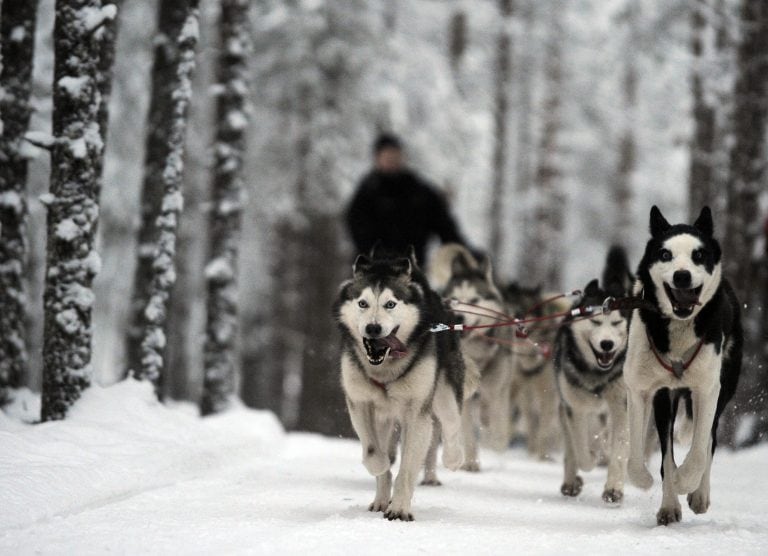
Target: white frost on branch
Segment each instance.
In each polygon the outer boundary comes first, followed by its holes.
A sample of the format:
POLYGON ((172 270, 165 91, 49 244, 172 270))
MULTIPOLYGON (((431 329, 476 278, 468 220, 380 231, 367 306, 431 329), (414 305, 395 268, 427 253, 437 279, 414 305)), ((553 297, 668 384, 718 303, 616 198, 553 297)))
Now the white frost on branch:
POLYGON ((0 193, 0 207, 7 209, 12 209, 14 213, 21 214, 23 210, 23 204, 21 196, 17 192, 13 191, 7 191, 0 193))
POLYGON ((77 16, 86 30, 90 32, 96 29, 106 21, 113 20, 117 14, 117 6, 113 4, 108 4, 101 7, 85 7, 78 11, 77 16))
POLYGON ((34 144, 42 147, 49 148, 56 144, 57 140, 54 136, 49 133, 38 131, 29 131, 24 136, 26 140, 34 144))
POLYGON ((11 32, 10 38, 11 42, 15 42, 17 43, 21 42, 25 39, 26 35, 26 31, 24 27, 20 25, 13 28, 11 32))
POLYGON ((68 143, 69 148, 73 156, 78 159, 85 159, 88 153, 85 139, 82 137, 70 140, 68 143))
POLYGON ((80 237, 84 232, 83 227, 76 224, 71 218, 67 218, 57 224, 55 232, 56 237, 64 241, 70 242, 80 237))
POLYGON ((232 279, 234 275, 234 271, 231 265, 227 259, 223 257, 217 257, 207 264, 204 271, 206 279, 216 282, 228 281, 232 279))
POLYGON ((231 130, 239 131, 244 129, 248 126, 248 121, 242 111, 236 110, 232 110, 227 115, 227 125, 231 130))
POLYGON ((72 309, 66 309, 56 314, 55 319, 57 323, 65 333, 72 335, 78 332, 81 323, 76 310, 72 309))
POLYGON ((88 84, 90 78, 87 76, 74 77, 76 76, 64 76, 58 80, 58 86, 65 91, 71 97, 75 97, 80 96, 83 92, 84 87, 88 84))
POLYGON ((182 192, 180 190, 174 192, 170 194, 164 195, 162 203, 162 211, 164 212, 173 211, 178 212, 182 212, 183 210, 184 201, 182 192))
POLYGON ((193 15, 188 16, 182 29, 179 36, 179 42, 183 42, 191 39, 197 41, 199 37, 199 27, 198 18, 193 15))
POLYGON ((93 290, 78 283, 73 283, 68 286, 65 294, 61 301, 68 305, 74 305, 83 310, 87 310, 93 305, 95 298, 93 290))

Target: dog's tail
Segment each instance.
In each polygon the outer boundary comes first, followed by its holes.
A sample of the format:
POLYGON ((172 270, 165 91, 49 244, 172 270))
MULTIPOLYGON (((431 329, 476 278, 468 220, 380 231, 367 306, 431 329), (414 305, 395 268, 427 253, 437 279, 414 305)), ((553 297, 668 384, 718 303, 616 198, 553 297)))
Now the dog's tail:
POLYGON ((634 279, 629 266, 626 252, 623 247, 615 245, 610 248, 607 256, 605 266, 602 277, 602 288, 614 295, 624 295, 631 290, 634 279))

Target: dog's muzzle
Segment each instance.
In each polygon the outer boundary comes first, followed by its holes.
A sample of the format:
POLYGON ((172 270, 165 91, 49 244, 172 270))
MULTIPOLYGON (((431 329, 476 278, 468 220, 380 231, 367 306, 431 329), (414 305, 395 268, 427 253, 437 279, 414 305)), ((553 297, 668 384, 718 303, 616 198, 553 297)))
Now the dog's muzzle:
POLYGON ((373 365, 379 365, 385 360, 387 356, 397 359, 404 357, 407 353, 407 348, 396 336, 399 327, 396 327, 388 336, 375 338, 364 337, 363 342, 369 362, 373 365))

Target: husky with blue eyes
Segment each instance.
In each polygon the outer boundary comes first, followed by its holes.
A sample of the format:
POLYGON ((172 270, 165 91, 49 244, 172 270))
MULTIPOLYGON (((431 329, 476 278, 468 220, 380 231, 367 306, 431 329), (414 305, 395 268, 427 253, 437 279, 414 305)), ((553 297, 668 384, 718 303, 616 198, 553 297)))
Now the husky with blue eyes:
POLYGON ((480 374, 471 364, 467 367, 461 353, 457 334, 429 332, 432 324, 450 322, 450 317, 440 298, 429 286, 414 257, 377 257, 358 256, 353 268, 353 278, 342 285, 334 311, 342 336, 341 379, 352 424, 362 444, 363 465, 376 479, 376 495, 368 510, 383 513, 390 520, 412 521, 411 501, 417 478, 431 443, 434 418, 440 425, 443 446, 442 461, 448 469, 457 470, 464 461, 461 431, 461 411, 465 398, 473 394, 480 374), (394 461, 398 436, 402 442, 401 464, 393 487, 390 467, 394 461))
MULTIPOLYGON (((590 471, 597 463, 599 446, 592 440, 602 432, 598 424, 607 416, 610 444, 608 448, 608 473, 602 497, 606 503, 618 503, 622 499, 628 449, 626 390, 622 375, 627 345, 628 315, 622 311, 615 310, 607 313, 595 313, 588 319, 566 318, 556 338, 554 359, 557 387, 560 397, 559 411, 564 441, 564 479, 560 490, 564 496, 578 496, 584 483, 577 471, 590 471)), ((573 307, 602 306, 607 297, 624 297, 632 281, 624 250, 615 247, 609 252, 601 288, 595 279, 586 286, 582 299, 573 307)))
POLYGON ((743 338, 738 301, 730 284, 722 276, 720 247, 714 236, 711 210, 706 206, 692 226, 684 224, 671 225, 655 205, 650 212, 650 239, 639 267, 633 294, 644 299, 642 307, 632 312, 624 376, 629 394, 630 457, 628 464, 628 475, 633 484, 648 489, 654 481, 644 462, 645 431, 653 414, 661 445, 662 457, 661 471, 663 495, 661 507, 657 514, 657 523, 664 526, 681 520, 681 507, 677 496, 686 494, 689 507, 696 513, 705 513, 710 505, 710 468, 716 445, 716 434, 720 415, 735 392, 741 367, 743 338), (681 400, 693 422, 693 435, 689 452, 678 468, 673 453, 674 420, 681 400))

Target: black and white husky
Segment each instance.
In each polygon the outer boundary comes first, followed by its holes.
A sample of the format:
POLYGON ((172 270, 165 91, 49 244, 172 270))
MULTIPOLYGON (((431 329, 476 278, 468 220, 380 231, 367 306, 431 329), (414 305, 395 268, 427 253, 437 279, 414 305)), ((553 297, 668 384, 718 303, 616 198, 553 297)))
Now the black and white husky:
MULTIPOLYGON (((584 483, 577 470, 589 471, 596 466, 600 446, 592 440, 600 435, 599 424, 604 415, 608 418, 610 446, 608 452, 608 470, 602 498, 606 503, 615 503, 622 500, 628 448, 626 389, 622 376, 627 344, 628 314, 616 310, 606 313, 596 312, 588 319, 566 318, 556 338, 555 351, 555 365, 557 388, 560 395, 560 417, 565 446, 564 467, 564 480, 560 491, 567 496, 578 496, 584 483)), ((609 253, 601 289, 596 279, 586 286, 581 300, 575 306, 602 306, 607 297, 624 297, 630 284, 628 267, 624 253, 620 248, 613 248, 609 253)))
POLYGON ((414 258, 370 258, 360 255, 354 264, 353 278, 342 285, 334 310, 342 335, 341 379, 352 424, 362 444, 363 465, 376 479, 376 494, 369 511, 383 511, 388 519, 413 520, 411 501, 417 477, 430 445, 434 416, 441 424, 443 447, 442 462, 451 470, 459 469, 464 459, 461 440, 461 411, 465 389, 475 385, 465 385, 465 366, 456 335, 449 333, 436 334, 429 331, 431 323, 447 322, 448 317, 440 299, 430 288, 425 277, 416 265, 414 258), (394 460, 397 424, 402 445, 401 464, 393 489, 390 467, 394 460))
POLYGON ((679 521, 682 514, 678 496, 687 494, 688 506, 696 513, 706 512, 710 504, 710 470, 719 418, 725 406, 735 392, 741 367, 743 338, 738 302, 731 286, 722 276, 720 246, 714 238, 711 211, 705 206, 693 226, 682 224, 670 225, 655 205, 650 212, 650 238, 638 270, 634 293, 644 299, 643 307, 634 310, 631 318, 625 374, 629 395, 630 454, 628 472, 630 480, 640 488, 649 488, 654 482, 644 462, 644 434, 651 415, 655 417, 663 458, 662 466, 663 494, 661 507, 657 514, 657 524, 664 525, 679 521), (673 457, 673 426, 678 404, 682 398, 690 408, 693 424, 691 447, 682 464, 678 468, 673 457))

